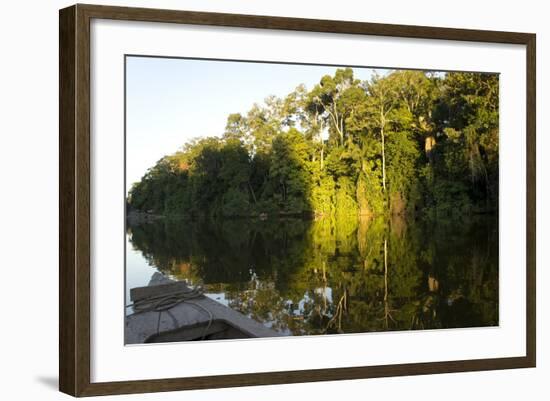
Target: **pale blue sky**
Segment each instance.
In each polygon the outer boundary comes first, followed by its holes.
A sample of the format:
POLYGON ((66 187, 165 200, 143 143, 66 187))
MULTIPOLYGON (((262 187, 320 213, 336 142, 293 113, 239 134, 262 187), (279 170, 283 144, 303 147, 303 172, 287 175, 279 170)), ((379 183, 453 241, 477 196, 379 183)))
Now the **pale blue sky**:
MULTIPOLYGON (((127 190, 144 175, 146 171, 165 155, 173 153, 189 140, 196 137, 223 135, 228 113, 245 113, 256 103, 261 103, 269 95, 284 97, 300 84, 305 84, 309 90, 326 74, 333 74, 338 67, 223 61, 141 57, 132 56, 126 58, 126 105, 127 109, 126 156, 126 182, 127 190)), ((373 68, 354 68, 355 77, 362 80, 370 78, 373 68)))

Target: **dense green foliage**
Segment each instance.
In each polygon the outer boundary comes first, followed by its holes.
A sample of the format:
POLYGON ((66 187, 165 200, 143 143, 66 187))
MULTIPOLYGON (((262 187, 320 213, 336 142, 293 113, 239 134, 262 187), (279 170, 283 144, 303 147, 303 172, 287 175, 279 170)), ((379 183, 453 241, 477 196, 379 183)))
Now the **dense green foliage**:
POLYGON ((351 68, 337 70, 334 76, 324 76, 311 91, 300 85, 283 99, 268 97, 263 105, 254 105, 246 115, 232 114, 228 116, 226 129, 222 136, 198 139, 184 145, 181 150, 158 161, 130 191, 128 201, 131 209, 166 215, 252 216, 263 214, 312 214, 329 216, 358 215, 393 215, 410 214, 433 217, 497 211, 498 205, 498 74, 448 72, 444 74, 415 71, 396 71, 364 81, 355 79, 351 68))

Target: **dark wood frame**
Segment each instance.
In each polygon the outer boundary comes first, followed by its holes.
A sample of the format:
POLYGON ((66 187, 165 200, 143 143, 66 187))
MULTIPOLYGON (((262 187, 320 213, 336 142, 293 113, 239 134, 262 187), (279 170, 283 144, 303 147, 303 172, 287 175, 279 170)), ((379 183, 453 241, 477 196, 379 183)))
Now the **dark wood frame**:
POLYGON ((59 110, 60 137, 59 194, 59 255, 60 259, 59 304, 59 390, 74 396, 83 396, 180 390, 366 378, 532 367, 536 366, 536 280, 535 276, 536 160, 536 38, 535 34, 412 26, 244 15, 86 5, 79 4, 60 10, 59 18, 60 97, 59 110), (289 371, 133 381, 90 383, 90 101, 90 22, 92 18, 221 26, 400 37, 517 44, 526 46, 527 80, 526 84, 527 106, 526 135, 527 147, 527 199, 526 318, 526 357, 517 357, 358 367, 289 371))

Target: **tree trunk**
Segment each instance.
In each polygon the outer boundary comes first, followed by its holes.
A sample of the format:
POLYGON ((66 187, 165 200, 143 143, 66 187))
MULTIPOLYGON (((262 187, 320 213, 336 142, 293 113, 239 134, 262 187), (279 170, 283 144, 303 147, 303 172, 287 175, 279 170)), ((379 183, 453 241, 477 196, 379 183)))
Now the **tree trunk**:
POLYGON ((340 125, 341 141, 341 145, 344 146, 344 119, 343 115, 341 119, 340 117, 340 125))
POLYGON ((341 119, 340 117, 337 110, 335 104, 334 106, 334 110, 332 111, 328 109, 327 110, 327 111, 332 119, 334 126, 334 127, 339 135, 341 145, 345 144, 344 143, 343 121, 343 116, 341 119))
POLYGON ((253 200, 256 205, 257 201, 257 200, 253 189, 251 185, 250 181, 248 181, 248 186, 252 195, 253 200))
POLYGON ((383 187, 384 193, 386 190, 386 172, 385 151, 385 139, 384 128, 384 124, 382 124, 381 127, 381 135, 382 155, 382 173, 383 187))
POLYGON ((436 142, 435 137, 434 137, 430 135, 425 137, 425 153, 428 159, 430 164, 434 163, 433 162, 433 150, 436 144, 436 142))

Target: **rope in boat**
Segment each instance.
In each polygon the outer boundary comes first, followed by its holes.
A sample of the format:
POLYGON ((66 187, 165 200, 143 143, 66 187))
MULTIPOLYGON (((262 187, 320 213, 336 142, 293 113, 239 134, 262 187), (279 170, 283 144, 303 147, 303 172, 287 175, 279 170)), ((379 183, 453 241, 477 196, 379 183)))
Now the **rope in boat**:
POLYGON ((180 291, 144 298, 126 306, 127 308, 132 306, 135 314, 149 312, 158 312, 157 335, 160 331, 160 320, 162 312, 167 311, 180 304, 185 302, 200 311, 206 312, 208 319, 208 323, 203 332, 201 339, 204 340, 205 337, 213 322, 213 314, 201 304, 191 301, 204 295, 203 287, 198 286, 189 290, 180 291))
POLYGON ((202 287, 196 287, 189 290, 177 291, 144 298, 134 302, 133 304, 128 305, 128 307, 133 307, 135 313, 140 313, 152 311, 156 311, 156 312, 168 310, 183 302, 200 297, 204 294, 202 287))

